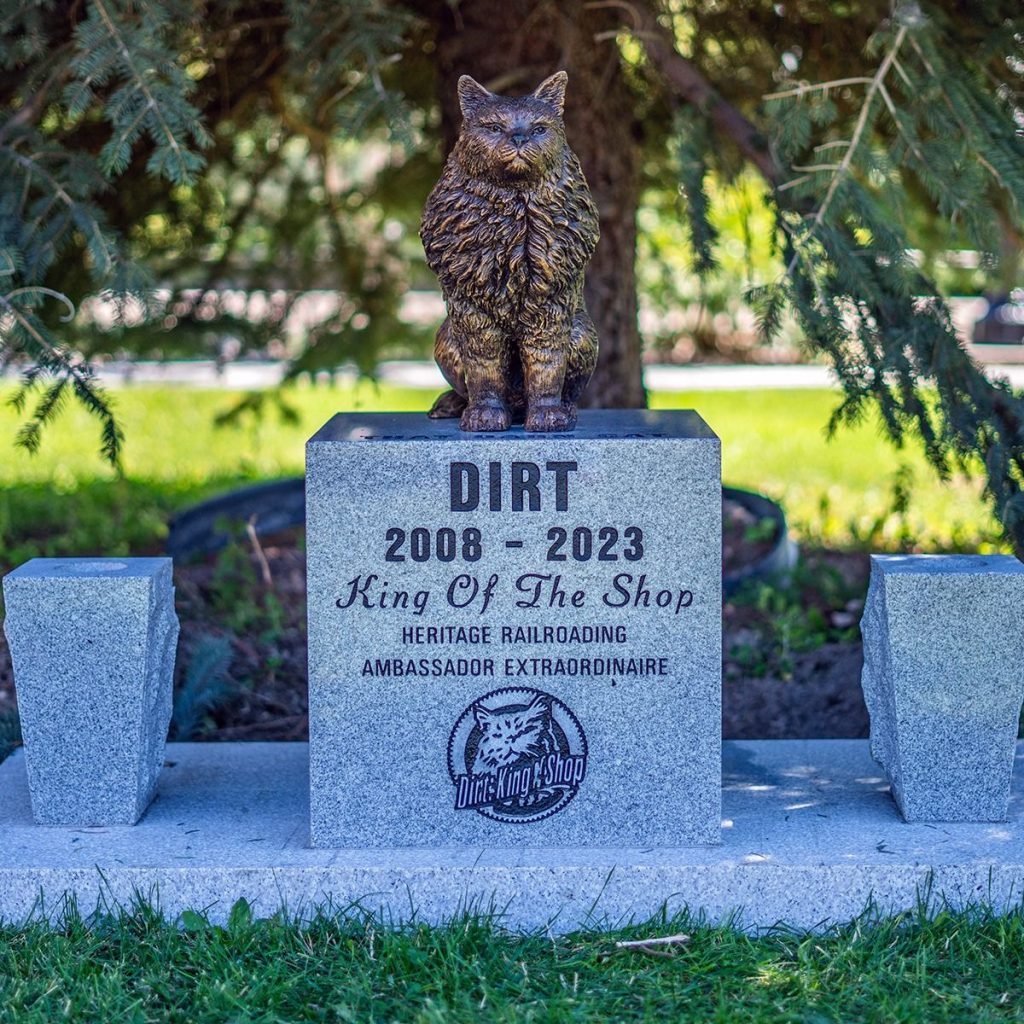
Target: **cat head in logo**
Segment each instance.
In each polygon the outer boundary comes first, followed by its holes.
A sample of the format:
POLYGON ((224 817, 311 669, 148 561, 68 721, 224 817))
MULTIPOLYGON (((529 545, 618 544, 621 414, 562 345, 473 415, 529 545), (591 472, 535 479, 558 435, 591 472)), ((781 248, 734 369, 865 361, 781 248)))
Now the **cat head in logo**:
POLYGON ((538 179, 560 165, 567 147, 562 116, 567 78, 565 71, 559 71, 546 79, 528 96, 517 98, 503 97, 490 92, 468 75, 463 75, 458 81, 458 93, 464 119, 456 151, 464 168, 473 175, 499 181, 522 182, 538 179))
POLYGON ((520 710, 506 707, 494 710, 478 705, 473 706, 473 714, 481 733, 473 767, 474 774, 493 772, 498 768, 524 759, 540 757, 548 752, 551 732, 551 712, 549 700, 546 695, 538 695, 529 706, 520 710))

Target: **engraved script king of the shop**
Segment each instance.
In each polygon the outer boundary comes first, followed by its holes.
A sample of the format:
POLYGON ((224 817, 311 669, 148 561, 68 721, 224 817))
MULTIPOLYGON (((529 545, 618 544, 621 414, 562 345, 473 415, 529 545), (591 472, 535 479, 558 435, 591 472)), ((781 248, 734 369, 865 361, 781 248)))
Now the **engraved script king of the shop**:
MULTIPOLYGON (((381 555, 384 563, 453 563, 460 566, 440 589, 411 589, 390 583, 386 569, 371 567, 346 581, 335 603, 338 610, 363 609, 382 614, 404 612, 416 617, 447 609, 468 609, 488 618, 506 593, 516 610, 594 609, 612 613, 653 608, 668 609, 677 616, 694 603, 692 589, 653 579, 639 565, 645 554, 643 529, 635 524, 551 525, 541 550, 523 553, 544 560, 548 571, 524 571, 506 576, 472 571, 489 547, 485 528, 449 526, 385 527, 381 555), (592 591, 568 582, 563 567, 595 561, 608 564, 608 576, 592 591)), ((499 513, 571 512, 577 461, 538 461, 484 462, 453 461, 449 464, 447 505, 456 522, 458 514, 482 510, 499 513)), ((668 673, 667 658, 655 656, 592 656, 366 658, 362 676, 404 677, 484 676, 664 676, 668 673)), ((624 627, 606 623, 587 624, 574 617, 575 625, 532 627, 526 625, 436 626, 405 626, 402 631, 402 645, 515 645, 520 644, 623 645, 628 641, 624 627)), ((504 539, 505 549, 523 549, 522 540, 504 539)))

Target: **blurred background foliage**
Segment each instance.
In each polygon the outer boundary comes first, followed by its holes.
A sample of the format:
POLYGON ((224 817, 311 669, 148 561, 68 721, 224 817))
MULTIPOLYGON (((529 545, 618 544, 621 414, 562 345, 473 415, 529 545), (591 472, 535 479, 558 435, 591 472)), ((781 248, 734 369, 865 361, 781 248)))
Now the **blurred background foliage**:
MULTIPOLYGON (((303 474, 304 441, 337 410, 426 412, 435 396, 429 390, 348 379, 329 389, 298 382, 294 389, 295 421, 283 422, 275 415, 242 418, 223 429, 214 424, 239 402, 240 392, 137 384, 116 393, 118 415, 125 428, 124 477, 115 481, 96 449, 86 410, 72 407, 36 455, 10 449, 0 461, 0 574, 30 558, 71 556, 92 551, 118 556, 163 552, 170 519, 184 508, 235 488, 303 474)), ((920 451, 896 451, 883 440, 876 417, 848 431, 846 444, 827 443, 820 428, 835 403, 835 393, 826 389, 770 390, 651 392, 651 408, 692 408, 717 427, 722 440, 723 474, 730 484, 759 491, 782 503, 793 534, 805 548, 989 552, 1000 550, 998 525, 982 502, 978 482, 961 476, 940 484, 920 451)), ((6 391, 0 386, 0 435, 10 435, 16 425, 15 413, 3 403, 6 391)))
MULTIPOLYGON (((296 373, 351 363, 370 373, 378 358, 428 354, 439 308, 428 302, 418 317, 403 300, 409 291, 436 291, 417 238, 420 211, 442 161, 435 17, 429 3, 255 4, 241 0, 78 3, 3 1, 3 88, 9 107, 0 137, 10 166, 35 161, 30 190, 52 160, 53 184, 77 183, 61 222, 42 224, 50 254, 16 270, 26 285, 48 285, 70 299, 80 315, 60 328, 63 306, 28 304, 60 343, 88 357, 235 357, 250 352, 294 357, 296 373), (116 39, 137 44, 142 79, 159 80, 162 64, 171 69, 159 107, 177 113, 174 125, 148 127, 132 102, 119 122, 109 99, 131 87, 131 73, 110 49, 116 39), (94 298, 118 282, 140 288, 124 322, 94 298), (110 239, 125 282, 88 252, 94 226, 110 239), (189 159, 177 165, 162 152, 175 137, 189 159), (30 153, 32 142, 44 143, 48 153, 30 153)), ((748 347, 772 344, 740 316, 749 288, 778 280, 783 271, 769 182, 750 169, 741 148, 711 129, 704 109, 679 111, 629 27, 640 8, 598 3, 583 7, 622 7, 623 25, 608 29, 642 128, 636 259, 647 343, 680 359, 743 354, 748 347)), ((763 96, 781 82, 831 81, 871 67, 863 48, 892 13, 889 4, 684 3, 676 0, 653 9, 673 28, 677 50, 738 108, 765 110, 763 96)), ((977 241, 926 197, 909 190, 896 197, 924 267, 944 295, 970 295, 1019 285, 1019 217, 999 217, 999 242, 966 268, 947 259, 977 241)), ((991 88, 1019 92, 1021 19, 1017 4, 984 3, 969 11, 951 3, 918 14, 950 23, 963 45, 989 48, 1006 66, 991 88)), ((817 124, 857 110, 856 82, 828 92, 829 101, 806 113, 817 124)), ((762 126, 803 135, 798 104, 762 126)), ((7 210, 28 214, 23 230, 40 226, 40 209, 7 210)), ((800 356, 795 330, 777 358, 800 356)), ((26 185, 24 165, 8 188, 26 185)))
MULTIPOLYGON (((1019 285, 1024 169, 1021 92, 1024 72, 1024 15, 1017 0, 906 2, 784 0, 357 0, 328 4, 290 0, 0 0, 0 359, 23 370, 21 443, 31 449, 71 394, 101 421, 103 451, 116 463, 123 436, 91 369, 102 358, 286 358, 289 380, 353 365, 369 375, 380 358, 426 354, 442 311, 416 236, 420 211, 458 126, 454 82, 467 71, 496 91, 523 92, 559 65, 571 74, 566 123, 601 210, 603 239, 588 276, 588 301, 602 334, 602 359, 588 397, 593 405, 642 405, 641 342, 661 360, 823 358, 832 362, 844 391, 834 425, 857 422, 873 407, 894 443, 916 436, 939 475, 982 469, 995 510, 1019 548, 1024 544, 1024 402, 1006 386, 988 382, 960 347, 945 301, 951 294, 1004 293, 1019 285)), ((259 409, 267 396, 253 396, 237 408, 259 409)))

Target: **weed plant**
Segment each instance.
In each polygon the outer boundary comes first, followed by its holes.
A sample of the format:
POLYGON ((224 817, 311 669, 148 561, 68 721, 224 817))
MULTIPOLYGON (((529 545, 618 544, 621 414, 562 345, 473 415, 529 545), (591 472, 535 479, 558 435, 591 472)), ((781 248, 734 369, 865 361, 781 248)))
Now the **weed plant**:
POLYGON ((781 679, 790 679, 798 655, 818 648, 827 643, 852 643, 859 638, 859 619, 867 582, 861 575, 842 572, 828 561, 822 552, 811 550, 789 573, 770 581, 750 581, 726 605, 726 618, 742 619, 743 628, 734 632, 741 638, 727 652, 736 669, 756 677, 773 675, 781 679))
POLYGON ((21 744, 21 737, 20 720, 15 710, 11 709, 0 712, 0 763, 21 744))
POLYGON ((200 637, 195 645, 174 696, 170 733, 171 741, 184 741, 196 738, 200 733, 210 712, 229 699, 234 691, 229 674, 233 653, 230 637, 209 634, 200 637))
POLYGON ((216 624, 234 633, 254 636, 263 644, 271 646, 279 641, 285 628, 285 611, 278 595, 259 578, 248 545, 234 541, 218 553, 210 586, 208 607, 216 624))

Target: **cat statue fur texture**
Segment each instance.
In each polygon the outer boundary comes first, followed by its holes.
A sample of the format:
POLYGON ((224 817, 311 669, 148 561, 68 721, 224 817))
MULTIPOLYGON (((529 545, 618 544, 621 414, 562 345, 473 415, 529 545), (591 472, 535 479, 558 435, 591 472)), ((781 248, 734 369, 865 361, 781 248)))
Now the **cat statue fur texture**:
POLYGON ((459 79, 458 90, 463 119, 461 132, 424 210, 420 232, 429 266, 438 276, 449 314, 437 333, 434 356, 452 390, 440 396, 429 413, 432 418, 459 417, 464 431, 506 431, 514 420, 523 420, 527 431, 570 431, 576 423, 576 405, 596 365, 598 336, 583 301, 584 271, 600 239, 597 212, 577 158, 567 144, 562 115, 568 75, 558 71, 525 98, 495 96, 467 75, 459 79))

